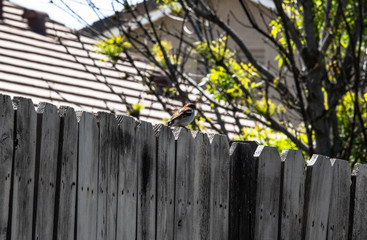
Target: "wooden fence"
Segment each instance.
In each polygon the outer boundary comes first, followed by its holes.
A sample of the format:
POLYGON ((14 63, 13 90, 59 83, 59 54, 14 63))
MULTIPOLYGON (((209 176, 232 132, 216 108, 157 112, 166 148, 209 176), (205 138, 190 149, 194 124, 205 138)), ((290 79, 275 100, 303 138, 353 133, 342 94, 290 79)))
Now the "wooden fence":
POLYGON ((298 150, 284 150, 280 157, 275 147, 259 146, 253 142, 234 142, 230 146, 225 136, 204 134, 200 132, 193 133, 181 128, 174 131, 162 125, 153 126, 147 122, 138 122, 127 116, 116 116, 102 112, 95 116, 89 113, 76 114, 72 108, 64 107, 58 109, 50 104, 40 104, 36 112, 30 99, 14 98, 13 103, 8 96, 0 95, 0 239, 17 240, 119 239, 123 240, 146 239, 168 240, 175 239, 189 240, 194 239, 222 240, 227 239, 308 239, 312 240, 335 239, 367 239, 367 165, 357 165, 352 175, 347 161, 315 155, 306 163, 298 150))

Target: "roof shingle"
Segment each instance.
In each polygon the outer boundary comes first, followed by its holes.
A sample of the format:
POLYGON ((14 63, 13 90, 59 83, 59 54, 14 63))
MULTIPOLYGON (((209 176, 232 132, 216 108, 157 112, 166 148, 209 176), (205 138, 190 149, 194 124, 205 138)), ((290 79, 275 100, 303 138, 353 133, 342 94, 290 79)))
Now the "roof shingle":
MULTIPOLYGON (((140 118, 152 122, 161 122, 162 118, 170 117, 163 109, 161 104, 157 102, 154 96, 147 93, 149 89, 141 84, 141 78, 134 67, 127 62, 119 62, 115 65, 109 62, 101 61, 102 56, 93 51, 97 40, 90 37, 81 35, 59 23, 46 18, 46 35, 42 35, 32 31, 27 24, 27 20, 22 18, 24 8, 5 0, 3 0, 3 20, 0 20, 0 93, 12 96, 32 97, 33 104, 37 105, 43 101, 51 102, 57 106, 67 105, 79 110, 96 112, 101 111, 106 111, 118 113, 126 113, 126 103, 133 104, 139 102, 146 107, 141 111, 140 118)), ((148 74, 152 69, 149 64, 137 59, 134 63, 144 74, 148 74)), ((208 105, 202 103, 200 107, 215 122, 215 116, 208 105)), ((181 103, 174 100, 167 100, 168 105, 173 109, 180 107, 181 103)), ((229 130, 234 127, 232 118, 226 118, 226 125, 232 126, 229 130)), ((252 125, 252 121, 241 119, 245 126, 252 125)))

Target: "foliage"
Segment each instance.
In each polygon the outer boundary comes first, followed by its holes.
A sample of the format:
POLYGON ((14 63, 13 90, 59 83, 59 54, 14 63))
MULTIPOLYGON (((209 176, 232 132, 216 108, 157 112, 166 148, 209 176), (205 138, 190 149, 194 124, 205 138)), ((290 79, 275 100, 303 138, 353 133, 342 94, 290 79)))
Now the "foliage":
POLYGON ((179 64, 179 62, 177 56, 171 53, 172 49, 172 43, 166 40, 163 40, 159 42, 161 43, 155 43, 151 49, 151 52, 154 57, 155 57, 155 61, 159 63, 165 68, 167 68, 167 65, 164 54, 167 53, 168 57, 169 55, 169 60, 170 64, 179 64))
MULTIPOLYGON (((163 89, 174 89, 175 98, 185 104, 194 88, 199 94, 194 101, 201 103, 209 103, 216 117, 215 122, 204 115, 200 115, 200 122, 192 125, 198 127, 209 126, 221 133, 230 135, 227 125, 223 120, 222 115, 231 116, 240 139, 256 138, 262 143, 276 146, 280 148, 298 148, 310 155, 317 153, 347 159, 354 163, 360 161, 367 161, 367 152, 360 147, 367 145, 367 115, 366 92, 367 80, 365 72, 367 66, 366 45, 367 3, 362 1, 339 0, 315 1, 274 0, 275 11, 258 9, 262 23, 255 19, 251 3, 244 1, 233 1, 233 6, 243 11, 242 16, 230 12, 222 14, 211 1, 157 0, 157 4, 161 7, 167 6, 171 11, 172 19, 180 19, 181 26, 175 32, 163 23, 157 24, 147 15, 147 25, 138 24, 141 20, 131 8, 127 8, 131 14, 131 18, 141 27, 140 31, 130 31, 128 26, 121 27, 123 37, 114 37, 99 43, 99 52, 116 62, 123 52, 133 64, 130 54, 137 54, 145 58, 173 82, 163 89), (239 33, 240 30, 232 28, 231 21, 236 21, 247 28, 250 26, 277 51, 275 66, 265 67, 254 57, 239 33), (256 128, 247 128, 239 121, 245 117, 256 122, 256 128), (244 24, 238 18, 246 15, 248 23, 244 24), (178 44, 172 42, 165 37, 178 40, 178 44), (196 36, 186 36, 190 31, 196 36), (194 79, 190 76, 201 76, 194 79)), ((168 112, 167 102, 157 89, 157 83, 146 81, 152 93, 168 112)), ((141 5, 147 9, 145 0, 141 5)))
MULTIPOLYGON (((251 128, 246 128, 242 129, 242 135, 237 137, 238 140, 254 140, 258 142, 263 145, 272 146, 277 148, 280 154, 283 149, 297 149, 297 146, 288 138, 283 134, 275 131, 270 128, 264 127, 260 125, 256 125, 255 127, 251 128)), ((306 142, 307 141, 307 137, 305 133, 304 134, 304 130, 299 129, 297 130, 299 138, 306 142)), ((307 155, 304 151, 304 155, 307 156, 307 155)))
POLYGON ((109 59, 113 61, 112 62, 116 63, 120 58, 121 54, 125 52, 127 48, 131 48, 131 42, 130 44, 127 40, 126 42, 123 36, 117 35, 119 36, 112 36, 111 38, 99 41, 96 45, 96 52, 100 54, 105 55, 107 58, 102 59, 106 61, 109 59))
POLYGON ((134 104, 132 104, 131 108, 127 110, 127 113, 130 115, 135 117, 139 119, 140 113, 141 111, 145 109, 145 106, 139 102, 138 102, 134 104))
MULTIPOLYGON (((360 146, 364 146, 364 140, 362 135, 359 131, 359 126, 358 128, 353 120, 356 116, 355 115, 355 105, 353 104, 355 101, 355 94, 349 90, 341 100, 339 105, 337 107, 337 114, 338 124, 339 128, 338 131, 340 135, 343 140, 341 149, 347 153, 351 154, 351 159, 360 159, 364 156, 366 156, 367 149, 360 146), (352 141, 347 141, 344 139, 350 138, 352 132, 355 136, 352 141)), ((361 128, 367 128, 367 92, 362 96, 358 96, 358 103, 360 107, 360 110, 362 121, 364 124, 361 128)), ((357 162, 353 162, 354 165, 357 162)))

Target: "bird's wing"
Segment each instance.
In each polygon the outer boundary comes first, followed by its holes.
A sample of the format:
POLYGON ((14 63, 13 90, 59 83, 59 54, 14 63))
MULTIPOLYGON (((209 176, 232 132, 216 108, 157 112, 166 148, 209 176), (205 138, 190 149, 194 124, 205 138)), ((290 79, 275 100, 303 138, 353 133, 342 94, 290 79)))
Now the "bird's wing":
POLYGON ((169 121, 172 121, 176 119, 181 119, 191 115, 192 113, 192 109, 190 108, 183 108, 181 109, 172 115, 169 121))

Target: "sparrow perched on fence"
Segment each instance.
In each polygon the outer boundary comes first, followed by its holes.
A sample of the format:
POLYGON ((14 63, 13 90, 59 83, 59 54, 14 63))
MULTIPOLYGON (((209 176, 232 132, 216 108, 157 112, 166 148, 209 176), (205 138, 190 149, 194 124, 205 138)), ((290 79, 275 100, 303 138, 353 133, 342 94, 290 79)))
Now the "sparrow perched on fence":
POLYGON ((174 113, 168 121, 168 126, 173 126, 171 127, 178 126, 185 127, 191 123, 195 118, 195 110, 196 108, 194 104, 193 103, 189 103, 185 105, 175 113, 174 113))

